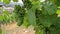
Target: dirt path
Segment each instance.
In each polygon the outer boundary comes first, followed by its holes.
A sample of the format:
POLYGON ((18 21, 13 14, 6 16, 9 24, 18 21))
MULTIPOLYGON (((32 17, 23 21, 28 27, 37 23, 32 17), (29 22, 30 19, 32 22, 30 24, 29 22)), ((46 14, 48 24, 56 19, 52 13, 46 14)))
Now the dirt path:
POLYGON ((2 27, 2 34, 35 34, 34 28, 31 26, 27 27, 29 28, 27 29, 23 27, 24 26, 18 27, 16 23, 12 23, 14 24, 2 25, 1 29, 2 27))

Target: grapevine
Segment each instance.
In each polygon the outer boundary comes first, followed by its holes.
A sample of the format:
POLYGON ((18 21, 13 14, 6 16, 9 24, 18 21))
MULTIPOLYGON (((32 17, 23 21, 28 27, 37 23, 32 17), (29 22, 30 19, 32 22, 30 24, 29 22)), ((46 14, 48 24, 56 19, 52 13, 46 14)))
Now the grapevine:
MULTIPOLYGON (((34 26, 35 33, 38 34, 60 34, 60 17, 58 17, 58 14, 60 14, 60 8, 57 8, 60 6, 59 1, 60 3, 60 0, 46 0, 42 2, 39 2, 42 0, 22 0, 24 4, 24 6, 17 5, 16 4, 14 8, 15 18, 17 22, 17 25, 20 26, 24 24, 24 25, 28 27, 30 25, 34 26)), ((18 0, 13 0, 15 2, 18 0)), ((9 0, 7 3, 10 2, 9 0)), ((4 1, 5 3, 7 2, 5 1, 4 1)))

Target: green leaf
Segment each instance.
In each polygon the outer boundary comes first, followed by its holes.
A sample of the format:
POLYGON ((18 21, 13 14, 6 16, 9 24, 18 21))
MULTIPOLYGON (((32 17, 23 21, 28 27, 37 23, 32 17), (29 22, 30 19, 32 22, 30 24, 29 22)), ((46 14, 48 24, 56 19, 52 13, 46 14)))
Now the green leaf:
POLYGON ((50 1, 56 4, 57 0, 52 0, 50 1))
POLYGON ((56 30, 51 31, 53 30, 51 30, 50 34, 60 34, 60 29, 56 29, 56 30))
POLYGON ((35 14, 35 10, 30 9, 27 13, 28 19, 28 23, 29 23, 34 26, 36 26, 36 19, 35 14))
POLYGON ((45 14, 51 15, 55 14, 57 10, 57 6, 54 4, 50 2, 47 3, 46 1, 45 4, 43 2, 42 13, 43 14, 47 15, 45 14))
POLYGON ((10 0, 3 0, 3 3, 8 4, 10 3, 10 0))
POLYGON ((58 9, 56 13, 59 14, 60 14, 60 10, 58 9))
POLYGON ((0 34, 2 34, 2 29, 0 27, 0 34))
POLYGON ((43 16, 45 15, 40 15, 39 22, 41 24, 45 27, 50 27, 51 24, 55 23, 57 17, 55 16, 57 15, 47 15, 43 16))
POLYGON ((16 5, 14 10, 15 14, 16 22, 17 20, 17 25, 20 26, 22 25, 24 21, 25 9, 19 5, 16 5))
POLYGON ((60 6, 60 0, 57 0, 56 4, 58 5, 56 6, 60 6))
POLYGON ((25 14, 24 19, 23 27, 24 25, 27 29, 29 25, 30 26, 29 22, 28 24, 27 14, 25 14))
POLYGON ((40 2, 38 1, 36 2, 34 2, 32 8, 28 10, 27 10, 28 22, 29 23, 34 26, 36 26, 36 21, 35 10, 40 7, 40 2))
POLYGON ((1 0, 0 1, 1 3, 1 0))
POLYGON ((12 1, 17 2, 19 0, 14 0, 12 1))
POLYGON ((1 14, 0 16, 0 21, 4 20, 3 19, 3 16, 1 14))
POLYGON ((35 34, 45 34, 45 29, 39 29, 42 27, 39 28, 37 25, 35 28, 35 34))
POLYGON ((50 27, 51 23, 50 19, 47 15, 46 17, 44 16, 40 16, 40 18, 39 22, 45 27, 50 27))

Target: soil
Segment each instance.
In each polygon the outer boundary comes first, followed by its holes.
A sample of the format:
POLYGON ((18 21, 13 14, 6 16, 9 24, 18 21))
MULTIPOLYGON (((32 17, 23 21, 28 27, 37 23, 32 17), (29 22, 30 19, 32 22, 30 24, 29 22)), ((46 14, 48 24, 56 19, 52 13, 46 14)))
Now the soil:
POLYGON ((1 25, 2 30, 2 34, 35 34, 34 27, 33 26, 29 26, 28 28, 23 27, 25 26, 20 26, 20 27, 16 25, 18 24, 14 23, 10 24, 6 25, 7 24, 1 25))

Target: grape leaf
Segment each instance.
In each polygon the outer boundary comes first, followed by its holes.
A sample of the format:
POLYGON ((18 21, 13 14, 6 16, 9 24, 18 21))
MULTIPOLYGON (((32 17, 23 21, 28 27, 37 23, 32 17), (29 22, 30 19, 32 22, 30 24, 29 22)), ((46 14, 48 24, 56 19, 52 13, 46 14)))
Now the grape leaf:
POLYGON ((29 22, 28 24, 27 14, 25 12, 24 20, 23 27, 24 25, 27 29, 29 25, 30 26, 29 22))
POLYGON ((50 2, 45 2, 44 4, 43 2, 42 13, 43 14, 44 14, 47 15, 45 14, 51 15, 55 14, 57 10, 57 6, 54 4, 50 2))
POLYGON ((40 5, 40 2, 34 2, 32 8, 28 10, 27 14, 28 18, 28 23, 32 24, 30 25, 36 26, 36 18, 35 13, 36 7, 37 9, 40 5))
POLYGON ((60 29, 56 29, 56 30, 51 31, 53 30, 51 30, 50 34, 60 34, 60 29))

